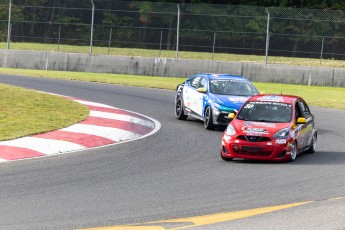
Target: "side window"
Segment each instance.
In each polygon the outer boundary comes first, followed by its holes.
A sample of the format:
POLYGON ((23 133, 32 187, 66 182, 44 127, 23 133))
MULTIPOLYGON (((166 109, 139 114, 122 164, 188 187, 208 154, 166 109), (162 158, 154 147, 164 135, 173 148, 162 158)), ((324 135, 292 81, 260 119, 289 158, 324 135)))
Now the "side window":
POLYGON ((299 114, 298 118, 299 117, 308 117, 310 115, 310 111, 308 106, 302 101, 298 101, 296 105, 296 111, 299 110, 298 112, 299 114))
POLYGON ((207 80, 205 77, 203 77, 200 82, 198 86, 198 88, 201 88, 202 87, 206 89, 207 91, 208 87, 207 80))
POLYGON ((298 101, 299 106, 303 117, 305 117, 309 116, 310 112, 308 106, 302 101, 298 101))
POLYGON ((299 102, 296 102, 295 109, 295 119, 300 118, 298 117, 303 117, 303 114, 301 109, 300 106, 299 102))
POLYGON ((201 76, 197 76, 192 79, 191 80, 191 86, 194 88, 198 88, 199 83, 201 79, 201 76))

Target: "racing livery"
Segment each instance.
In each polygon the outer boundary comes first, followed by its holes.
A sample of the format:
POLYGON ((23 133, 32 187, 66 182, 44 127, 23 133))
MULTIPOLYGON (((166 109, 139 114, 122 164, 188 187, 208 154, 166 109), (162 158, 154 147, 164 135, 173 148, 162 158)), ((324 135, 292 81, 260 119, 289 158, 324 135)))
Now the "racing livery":
POLYGON ((314 117, 305 101, 300 97, 296 96, 278 95, 259 95, 249 98, 237 114, 232 113, 228 115, 233 119, 224 132, 222 138, 221 155, 222 159, 228 161, 234 158, 239 158, 261 160, 284 161, 294 161, 299 153, 304 152, 314 153, 316 151, 317 133, 314 120, 314 117))
POLYGON ((243 77, 227 74, 211 74, 205 73, 203 74, 198 74, 190 77, 183 83, 177 86, 175 98, 175 114, 179 120, 186 120, 188 116, 190 116, 204 121, 204 127, 207 129, 212 129, 217 125, 227 125, 230 121, 227 115, 231 112, 237 112, 243 104, 250 96, 257 95, 258 91, 249 80, 243 77))

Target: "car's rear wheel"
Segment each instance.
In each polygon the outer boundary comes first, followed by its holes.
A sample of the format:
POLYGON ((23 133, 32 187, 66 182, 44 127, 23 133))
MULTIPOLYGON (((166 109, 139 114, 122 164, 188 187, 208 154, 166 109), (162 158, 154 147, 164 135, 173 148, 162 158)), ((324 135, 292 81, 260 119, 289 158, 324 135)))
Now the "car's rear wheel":
POLYGON ((317 135, 315 132, 312 137, 312 142, 310 147, 307 151, 307 153, 315 153, 316 151, 317 139, 317 135))
POLYGON ((297 156, 297 146, 296 141, 294 141, 291 147, 290 159, 288 160, 291 162, 295 160, 297 156))
POLYGON ((177 118, 177 119, 182 120, 186 120, 188 116, 189 115, 184 114, 183 105, 182 99, 180 98, 179 97, 176 101, 175 108, 175 114, 177 118))
POLYGON ((227 161, 231 161, 234 159, 232 158, 223 156, 222 152, 220 150, 220 153, 222 160, 227 161))
POLYGON ((205 111, 204 122, 204 127, 209 130, 215 129, 214 128, 212 113, 212 110, 210 106, 206 107, 205 111))

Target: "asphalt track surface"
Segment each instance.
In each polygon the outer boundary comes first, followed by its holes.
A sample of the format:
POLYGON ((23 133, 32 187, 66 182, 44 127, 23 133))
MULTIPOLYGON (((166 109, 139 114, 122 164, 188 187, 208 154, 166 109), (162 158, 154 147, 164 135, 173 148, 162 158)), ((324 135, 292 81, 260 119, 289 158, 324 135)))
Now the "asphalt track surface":
POLYGON ((316 117, 319 138, 317 152, 313 154, 302 154, 292 163, 276 163, 244 161, 225 162, 220 159, 219 152, 222 130, 206 131, 200 122, 195 120, 179 121, 174 117, 174 91, 169 91, 93 83, 0 75, 0 83, 9 84, 88 100, 140 113, 158 120, 161 124, 161 129, 156 133, 146 138, 126 143, 50 157, 4 163, 0 165, 0 229, 75 229, 143 223, 138 226, 156 226, 147 222, 160 221, 158 229, 177 228, 190 225, 194 229, 345 229, 345 143, 345 111, 333 109, 311 108, 316 117), (166 220, 200 216, 288 204, 306 201, 314 201, 300 206, 229 221, 223 220, 205 225, 195 226, 187 220, 173 224, 166 220))

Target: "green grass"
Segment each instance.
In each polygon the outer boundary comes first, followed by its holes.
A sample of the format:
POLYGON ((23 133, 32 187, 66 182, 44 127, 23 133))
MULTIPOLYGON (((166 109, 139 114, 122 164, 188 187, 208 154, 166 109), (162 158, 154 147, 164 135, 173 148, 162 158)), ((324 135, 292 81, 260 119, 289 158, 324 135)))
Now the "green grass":
MULTIPOLYGON (((50 71, 34 70, 26 70, 2 68, 0 73, 5 73, 18 75, 42 77, 84 81, 97 82, 126 85, 174 90, 176 89, 176 85, 184 81, 184 78, 153 77, 145 76, 110 74, 75 72, 50 71)), ((331 108, 345 109, 345 88, 328 87, 314 86, 296 85, 272 83, 268 83, 254 82, 254 85, 261 91, 266 93, 287 94, 302 96, 307 102, 311 106, 331 108)))
MULTIPOLYGON (((248 62, 265 63, 265 56, 249 55, 241 55, 224 53, 200 52, 189 52, 179 51, 179 58, 184 59, 215 60, 219 61, 242 62, 248 62)), ((170 50, 161 50, 163 51, 156 50, 133 48, 119 48, 97 47, 92 47, 92 53, 95 54, 129 56, 154 57, 176 58, 176 51, 170 50)), ((334 67, 342 68, 345 67, 345 61, 328 59, 323 59, 321 62, 320 59, 304 58, 276 57, 268 56, 268 64, 281 64, 305 66, 311 66, 334 67)), ((58 52, 83 53, 90 53, 90 46, 84 46, 61 45, 53 44, 29 43, 12 43, 10 45, 10 49, 25 50, 30 50, 58 52)), ((0 44, 0 48, 5 49, 7 48, 7 44, 3 42, 0 44)))
POLYGON ((61 97, 22 88, 0 84, 0 135, 0 140, 7 140, 39 133, 62 128, 76 123, 88 117, 89 111, 87 107, 78 103, 61 97))

